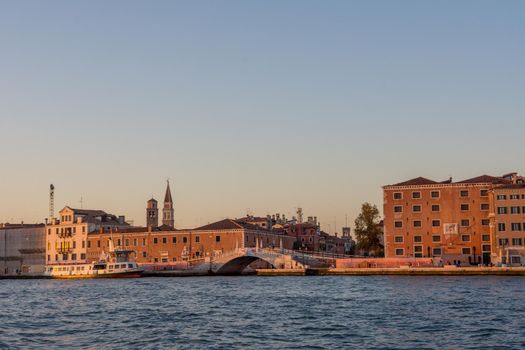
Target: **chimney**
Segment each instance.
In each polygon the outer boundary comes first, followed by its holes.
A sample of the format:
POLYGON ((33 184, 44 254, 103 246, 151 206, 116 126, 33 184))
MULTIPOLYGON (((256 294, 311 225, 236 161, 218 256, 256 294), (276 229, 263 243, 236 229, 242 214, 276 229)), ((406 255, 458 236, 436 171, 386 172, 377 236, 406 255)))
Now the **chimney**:
POLYGON ((125 222, 125 216, 119 216, 118 219, 119 224, 123 225, 125 222))

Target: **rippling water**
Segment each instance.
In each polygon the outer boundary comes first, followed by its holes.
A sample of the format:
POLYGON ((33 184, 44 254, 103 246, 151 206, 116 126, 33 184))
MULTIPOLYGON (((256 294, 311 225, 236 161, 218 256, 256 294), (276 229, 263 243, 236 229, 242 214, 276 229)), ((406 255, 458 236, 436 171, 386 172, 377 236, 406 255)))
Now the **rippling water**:
POLYGON ((482 348, 514 349, 525 348, 525 279, 517 277, 338 277, 241 277, 151 278, 124 280, 0 280, 0 348, 70 348, 103 349, 131 348, 140 349, 177 348, 184 349, 276 349, 438 349, 477 349, 482 348))

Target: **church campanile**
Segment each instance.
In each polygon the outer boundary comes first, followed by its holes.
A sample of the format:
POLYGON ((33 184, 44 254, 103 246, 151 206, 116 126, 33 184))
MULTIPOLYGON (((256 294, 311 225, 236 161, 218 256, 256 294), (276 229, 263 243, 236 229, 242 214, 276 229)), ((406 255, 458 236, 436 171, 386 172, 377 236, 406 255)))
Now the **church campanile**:
POLYGON ((173 201, 170 188, 169 181, 168 179, 167 184, 167 186, 165 195, 163 211, 163 218, 162 222, 163 226, 168 226, 172 228, 174 228, 174 212, 173 201))

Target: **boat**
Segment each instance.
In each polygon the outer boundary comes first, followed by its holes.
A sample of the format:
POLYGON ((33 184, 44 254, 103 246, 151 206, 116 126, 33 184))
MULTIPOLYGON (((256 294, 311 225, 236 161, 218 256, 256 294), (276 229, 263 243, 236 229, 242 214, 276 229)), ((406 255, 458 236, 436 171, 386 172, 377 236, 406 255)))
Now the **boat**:
POLYGON ((130 261, 129 257, 133 251, 127 250, 117 250, 113 248, 112 240, 109 241, 110 250, 109 255, 103 252, 99 261, 90 263, 56 264, 46 266, 45 275, 52 278, 136 278, 140 277, 145 270, 138 266, 136 262, 130 261))

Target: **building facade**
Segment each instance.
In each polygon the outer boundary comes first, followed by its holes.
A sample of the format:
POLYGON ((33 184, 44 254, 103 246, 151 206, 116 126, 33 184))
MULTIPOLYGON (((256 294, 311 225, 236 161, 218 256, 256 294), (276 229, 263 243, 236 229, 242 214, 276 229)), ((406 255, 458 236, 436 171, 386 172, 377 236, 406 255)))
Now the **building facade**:
POLYGON ((292 249, 295 238, 275 234, 256 226, 229 219, 225 219, 199 228, 183 230, 164 230, 160 227, 157 231, 150 228, 132 228, 109 232, 93 232, 88 235, 87 250, 87 261, 96 261, 109 250, 109 240, 113 240, 114 244, 121 249, 133 251, 132 257, 140 264, 157 264, 187 261, 198 263, 208 258, 214 258, 234 251, 238 248, 251 247, 281 247, 285 249, 292 249))
POLYGON ((491 211, 490 216, 491 222, 490 226, 493 239, 492 244, 492 261, 497 264, 504 264, 512 266, 522 266, 525 262, 525 185, 523 179, 518 179, 516 183, 498 186, 491 191, 491 211))
POLYGON ((47 224, 45 229, 46 251, 46 264, 73 263, 81 263, 87 261, 87 243, 89 234, 95 232, 109 232, 130 227, 125 221, 125 216, 116 216, 100 210, 74 209, 67 206, 59 212, 59 218, 54 218, 47 224))
POLYGON ((442 258, 445 262, 465 264, 474 264, 489 263, 491 258, 491 240, 489 215, 490 211, 489 191, 497 185, 508 183, 503 177, 482 176, 454 183, 451 179, 441 182, 432 181, 421 177, 393 185, 384 186, 384 213, 385 257, 427 257, 442 258))
POLYGON ((8 276, 11 275, 28 275, 39 274, 43 272, 45 267, 45 224, 0 224, 0 275, 8 276))

